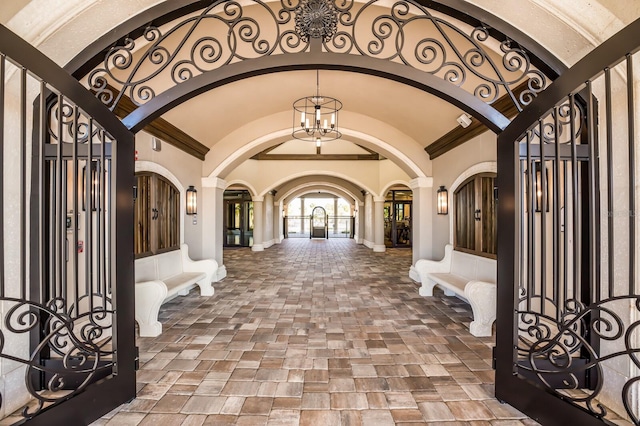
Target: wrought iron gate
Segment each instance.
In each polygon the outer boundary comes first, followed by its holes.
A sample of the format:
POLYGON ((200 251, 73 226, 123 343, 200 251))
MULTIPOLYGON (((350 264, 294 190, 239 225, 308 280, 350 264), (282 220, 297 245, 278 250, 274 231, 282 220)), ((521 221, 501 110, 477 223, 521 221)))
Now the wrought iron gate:
POLYGON ((0 358, 3 374, 24 375, 23 385, 5 386, 1 401, 7 414, 29 398, 30 402, 16 419, 19 423, 42 424, 87 424, 135 396, 135 355, 133 296, 133 241, 131 235, 133 212, 133 136, 106 107, 57 65, 4 27, 0 25, 0 161, 3 171, 0 175, 0 272, 0 299, 4 313, 0 327, 0 358))
POLYGON ((640 423, 640 289, 637 278, 638 255, 637 198, 640 171, 635 160, 638 146, 638 103, 634 90, 640 79, 634 68, 640 35, 639 19, 603 44, 561 76, 519 115, 498 138, 499 235, 498 264, 498 323, 496 357, 496 396, 544 424, 611 424, 616 415, 612 408, 636 424, 640 423))

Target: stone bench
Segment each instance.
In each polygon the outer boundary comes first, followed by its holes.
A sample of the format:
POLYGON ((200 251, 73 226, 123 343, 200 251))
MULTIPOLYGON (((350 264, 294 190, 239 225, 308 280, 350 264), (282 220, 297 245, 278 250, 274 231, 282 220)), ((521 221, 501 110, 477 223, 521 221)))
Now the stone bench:
POLYGON ((156 337, 162 333, 162 325, 158 320, 159 309, 162 304, 178 295, 187 295, 190 288, 196 284, 200 287, 200 296, 211 296, 215 293, 212 284, 216 276, 218 265, 215 260, 209 259, 194 261, 189 258, 187 244, 182 244, 180 249, 135 260, 135 319, 138 323, 141 337, 156 337))
POLYGON ((445 257, 439 261, 421 259, 417 261, 414 267, 421 283, 419 294, 423 296, 433 296, 433 288, 437 285, 443 289, 446 295, 451 296, 455 295, 467 301, 471 305, 474 320, 470 323, 469 332, 475 336, 492 336, 492 325, 496 318, 496 297, 497 293, 496 284, 496 260, 469 254, 458 251, 454 251, 452 245, 446 245, 445 250, 445 257))

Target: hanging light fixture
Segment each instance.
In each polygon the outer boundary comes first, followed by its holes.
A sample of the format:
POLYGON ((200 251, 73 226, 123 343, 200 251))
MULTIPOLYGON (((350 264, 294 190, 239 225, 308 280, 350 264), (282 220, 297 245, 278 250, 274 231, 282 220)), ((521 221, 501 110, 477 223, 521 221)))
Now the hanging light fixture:
POLYGON ((312 142, 315 142, 317 147, 320 147, 322 142, 339 139, 342 135, 339 130, 338 123, 338 112, 343 106, 341 102, 334 98, 320 95, 319 84, 319 72, 317 69, 317 90, 315 96, 310 96, 298 99, 293 104, 293 127, 292 136, 296 139, 312 142))

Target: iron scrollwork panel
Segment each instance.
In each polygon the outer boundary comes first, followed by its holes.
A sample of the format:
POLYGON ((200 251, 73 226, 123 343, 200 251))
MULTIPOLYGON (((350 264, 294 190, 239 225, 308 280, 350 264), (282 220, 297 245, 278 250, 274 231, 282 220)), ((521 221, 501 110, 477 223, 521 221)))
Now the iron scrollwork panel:
MULTIPOLYGON (((626 357, 636 368, 640 369, 640 348, 637 337, 640 333, 640 320, 627 325, 617 313, 622 305, 627 307, 629 303, 640 312, 640 296, 620 296, 589 304, 584 304, 574 299, 564 302, 564 312, 559 321, 554 317, 543 315, 538 312, 520 310, 516 311, 519 322, 518 329, 520 337, 517 348, 519 358, 527 361, 517 365, 520 373, 552 393, 575 404, 583 406, 590 412, 599 417, 607 417, 608 411, 598 400, 605 381, 603 366, 609 360, 626 357), (597 339, 615 343, 619 349, 604 354, 592 346, 592 340, 584 337, 589 334, 597 339), (579 378, 588 372, 592 380, 591 389, 586 389, 579 378), (579 352, 587 352, 586 362, 580 362, 579 352)), ((640 376, 629 378, 621 389, 623 405, 634 424, 640 424, 640 419, 633 412, 635 394, 631 389, 640 385, 640 376)))
POLYGON ((532 65, 528 52, 512 40, 497 41, 491 37, 487 26, 471 27, 445 15, 436 13, 412 0, 400 0, 389 6, 386 2, 375 0, 360 3, 354 0, 283 0, 271 2, 252 0, 242 4, 235 1, 217 1, 207 8, 160 27, 148 25, 139 39, 127 38, 121 43, 108 49, 101 64, 87 76, 87 85, 103 103, 114 109, 125 95, 138 107, 166 90, 203 73, 215 70, 232 63, 273 55, 310 52, 312 39, 320 39, 323 52, 359 55, 401 63, 438 77, 473 94, 488 104, 506 94, 519 111, 550 83, 548 77, 532 65), (517 85, 525 85, 521 93, 513 91, 517 85))

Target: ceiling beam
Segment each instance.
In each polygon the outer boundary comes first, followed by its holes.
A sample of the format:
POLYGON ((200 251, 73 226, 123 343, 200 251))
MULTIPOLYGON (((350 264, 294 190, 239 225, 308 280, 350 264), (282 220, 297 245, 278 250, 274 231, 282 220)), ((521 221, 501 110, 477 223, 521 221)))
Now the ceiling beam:
MULTIPOLYGON (((210 149, 200 142, 186 133, 162 118, 157 118, 142 129, 152 135, 201 160, 204 160, 206 155, 210 149)), ((138 105, 134 104, 128 96, 123 96, 115 108, 114 112, 119 118, 124 118, 136 109, 138 105)), ((111 87, 112 93, 117 93, 118 91, 111 87)))
POLYGON ((268 154, 262 152, 250 158, 257 160, 328 160, 332 161, 341 160, 364 160, 377 161, 383 158, 378 154, 268 154))
MULTIPOLYGON (((489 130, 487 126, 477 120, 473 120, 471 124, 465 128, 458 126, 429 145, 425 149, 431 160, 436 158, 465 143, 475 137, 489 130)), ((509 95, 504 95, 492 104, 494 108, 508 118, 516 116, 519 112, 516 106, 509 95)), ((526 82, 516 87, 513 91, 514 96, 518 97, 526 89, 526 82)))

